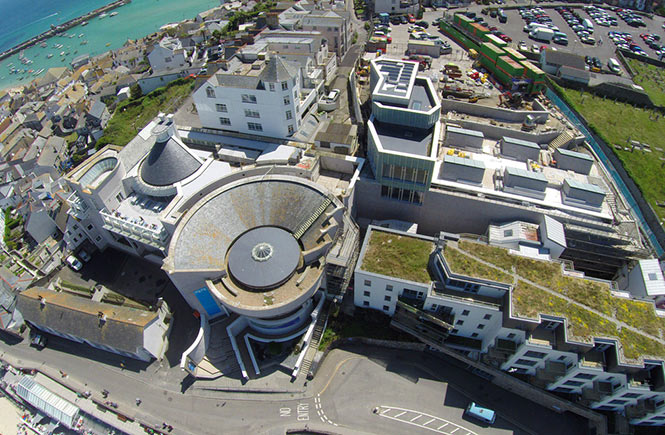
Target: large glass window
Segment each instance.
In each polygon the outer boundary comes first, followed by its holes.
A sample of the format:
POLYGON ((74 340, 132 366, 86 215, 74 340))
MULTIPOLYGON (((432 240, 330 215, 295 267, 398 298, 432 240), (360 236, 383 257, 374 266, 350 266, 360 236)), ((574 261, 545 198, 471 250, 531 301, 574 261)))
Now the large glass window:
POLYGON ((248 129, 252 131, 263 131, 262 126, 262 125, 258 123, 248 122, 247 125, 248 125, 248 129))
POLYGON ((225 113, 228 112, 226 104, 216 104, 216 110, 217 112, 221 112, 225 113))
POLYGON ((243 103, 248 103, 255 104, 257 103, 257 99, 255 95, 248 94, 244 94, 240 96, 243 103))
POLYGON ((249 109, 245 109, 244 112, 246 117, 253 118, 260 118, 260 113, 257 111, 249 109))

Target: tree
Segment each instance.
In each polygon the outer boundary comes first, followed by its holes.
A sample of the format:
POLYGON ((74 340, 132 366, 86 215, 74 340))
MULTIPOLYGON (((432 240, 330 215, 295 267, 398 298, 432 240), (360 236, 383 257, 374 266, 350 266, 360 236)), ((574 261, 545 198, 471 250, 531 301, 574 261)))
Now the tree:
POLYGON ((130 99, 134 100, 142 97, 142 92, 141 88, 139 84, 136 84, 131 86, 130 91, 130 99))

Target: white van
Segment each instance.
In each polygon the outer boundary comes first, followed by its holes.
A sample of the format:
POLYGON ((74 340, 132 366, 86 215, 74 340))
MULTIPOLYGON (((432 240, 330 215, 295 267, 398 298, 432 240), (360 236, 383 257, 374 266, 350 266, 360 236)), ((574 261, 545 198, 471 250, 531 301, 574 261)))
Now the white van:
POLYGON ((594 27, 590 19, 584 19, 582 23, 582 24, 587 31, 592 34, 594 30, 594 27))
POLYGON ((465 414, 471 417, 484 422, 491 425, 495 422, 496 418, 496 414, 493 410, 480 406, 474 402, 472 402, 466 407, 465 414))
POLYGON ((608 61, 607 65, 610 71, 616 74, 620 74, 621 72, 621 68, 619 63, 616 59, 612 58, 611 57, 608 61))
POLYGON ((529 33, 535 29, 538 28, 547 28, 549 27, 543 24, 533 22, 529 24, 525 26, 524 25, 523 31, 529 33))

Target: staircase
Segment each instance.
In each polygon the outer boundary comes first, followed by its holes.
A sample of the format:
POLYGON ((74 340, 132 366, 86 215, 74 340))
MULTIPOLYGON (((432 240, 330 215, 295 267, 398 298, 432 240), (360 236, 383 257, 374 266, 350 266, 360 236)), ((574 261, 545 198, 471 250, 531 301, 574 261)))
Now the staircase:
POLYGON ((560 135, 555 138, 549 145, 552 149, 556 149, 561 147, 565 147, 573 138, 573 136, 567 131, 563 131, 560 135))
POLYGON ((318 350, 319 344, 327 323, 329 309, 327 308, 319 316, 315 324, 313 332, 307 348, 305 351, 306 353, 300 369, 298 373, 298 377, 307 376, 310 370, 314 358, 318 350))
POLYGON ((326 197, 313 213, 303 222, 299 226, 296 230, 293 235, 296 239, 300 239, 311 226, 321 215, 332 202, 332 200, 328 197, 326 197))
POLYGON ((210 339, 205 356, 197 368, 197 377, 209 379, 214 379, 238 371, 237 361, 226 330, 227 325, 238 317, 234 313, 232 316, 224 318, 211 324, 210 339))

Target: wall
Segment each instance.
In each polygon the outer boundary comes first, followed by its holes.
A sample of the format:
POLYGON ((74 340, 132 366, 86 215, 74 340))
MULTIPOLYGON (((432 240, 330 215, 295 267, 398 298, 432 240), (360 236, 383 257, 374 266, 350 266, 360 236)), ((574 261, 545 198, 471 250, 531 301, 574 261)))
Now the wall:
POLYGON ((391 316, 394 314, 397 299, 405 289, 413 290, 422 293, 423 300, 429 288, 429 284, 424 284, 416 283, 391 277, 387 277, 371 273, 356 269, 354 277, 355 286, 354 293, 354 304, 359 307, 376 309, 385 313, 391 316), (385 305, 388 309, 384 310, 385 305))
POLYGON ((523 122, 528 114, 535 118, 537 123, 545 123, 549 116, 549 112, 543 109, 540 104, 536 105, 537 101, 534 101, 534 109, 541 109, 530 111, 522 111, 499 108, 490 107, 479 104, 447 99, 441 99, 441 108, 443 113, 450 111, 455 111, 459 113, 463 113, 486 118, 492 118, 500 121, 515 122, 523 122))
POLYGON ((490 138, 498 140, 505 136, 529 141, 537 143, 549 143, 557 137, 561 133, 557 131, 538 133, 531 133, 493 125, 486 123, 458 119, 446 120, 451 125, 459 125, 460 127, 483 132, 486 138, 490 138))

